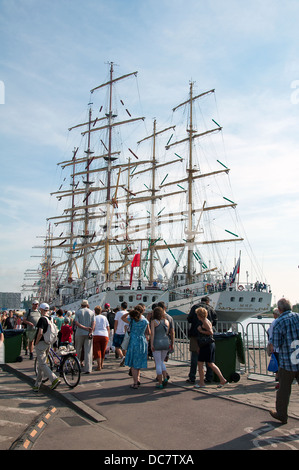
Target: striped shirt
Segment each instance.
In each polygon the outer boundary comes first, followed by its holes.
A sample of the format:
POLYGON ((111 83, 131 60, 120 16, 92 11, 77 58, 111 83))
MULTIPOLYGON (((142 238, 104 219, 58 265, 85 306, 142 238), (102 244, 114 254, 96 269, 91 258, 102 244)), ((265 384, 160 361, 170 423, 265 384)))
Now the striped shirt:
POLYGON ((289 310, 282 313, 276 321, 273 330, 271 342, 275 348, 279 348, 279 366, 284 369, 290 371, 299 371, 299 314, 289 310))

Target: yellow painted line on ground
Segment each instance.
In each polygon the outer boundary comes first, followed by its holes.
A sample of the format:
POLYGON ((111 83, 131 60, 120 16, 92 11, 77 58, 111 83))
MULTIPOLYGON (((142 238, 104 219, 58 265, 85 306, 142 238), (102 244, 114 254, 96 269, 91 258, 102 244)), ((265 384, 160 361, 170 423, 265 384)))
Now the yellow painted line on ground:
POLYGON ((28 439, 26 439, 23 445, 24 448, 27 449, 31 443, 28 439))

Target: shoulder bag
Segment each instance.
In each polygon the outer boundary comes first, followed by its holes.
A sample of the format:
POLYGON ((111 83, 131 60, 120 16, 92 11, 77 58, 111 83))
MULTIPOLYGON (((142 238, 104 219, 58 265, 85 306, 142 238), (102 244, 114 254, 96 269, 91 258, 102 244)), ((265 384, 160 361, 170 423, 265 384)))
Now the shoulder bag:
POLYGON ((132 319, 130 323, 130 328, 126 330, 124 338, 121 345, 121 349, 126 350, 127 350, 129 344, 130 338, 130 330, 132 326, 132 319))
POLYGON ((214 343, 215 341, 213 337, 213 335, 208 336, 208 335, 201 334, 197 339, 197 341, 199 348, 214 343))

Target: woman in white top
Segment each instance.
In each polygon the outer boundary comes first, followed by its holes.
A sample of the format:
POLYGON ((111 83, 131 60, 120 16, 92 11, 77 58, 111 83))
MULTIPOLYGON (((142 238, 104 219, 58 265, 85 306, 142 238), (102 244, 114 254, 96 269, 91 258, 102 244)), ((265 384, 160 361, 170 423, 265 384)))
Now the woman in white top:
POLYGON ((95 309, 95 328, 93 334, 93 356, 97 361, 97 370, 99 371, 103 368, 103 364, 105 356, 105 352, 108 346, 110 330, 108 321, 106 316, 102 315, 102 308, 98 305, 95 309))

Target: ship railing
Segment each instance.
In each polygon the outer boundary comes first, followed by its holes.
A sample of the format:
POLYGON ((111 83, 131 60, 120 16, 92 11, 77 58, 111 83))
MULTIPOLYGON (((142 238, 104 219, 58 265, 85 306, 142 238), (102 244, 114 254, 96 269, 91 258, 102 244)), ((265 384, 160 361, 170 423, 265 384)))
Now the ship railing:
MULTIPOLYGON (((236 356, 236 371, 242 374, 247 373, 249 378, 256 376, 262 378, 273 379, 274 374, 267 370, 270 358, 267 353, 268 336, 267 331, 270 326, 271 322, 254 322, 248 323, 246 327, 241 322, 218 321, 216 331, 220 333, 225 332, 235 332, 240 334, 243 342, 244 354, 245 363, 240 363, 236 356)), ((190 354, 189 347, 190 341, 188 335, 189 323, 186 321, 175 321, 175 344, 174 351, 171 355, 171 360, 190 364, 190 354)))
MULTIPOLYGON (((170 287, 169 290, 170 294, 175 294, 176 298, 181 298, 181 299, 194 297, 198 297, 220 292, 233 292, 237 291, 241 294, 242 291, 247 292, 264 292, 268 293, 271 291, 269 285, 264 284, 244 283, 240 282, 231 284, 228 282, 224 283, 207 283, 203 286, 192 289, 192 284, 189 284, 190 288, 183 289, 179 286, 175 287, 170 287)), ((196 284, 194 282, 194 287, 196 284)))

